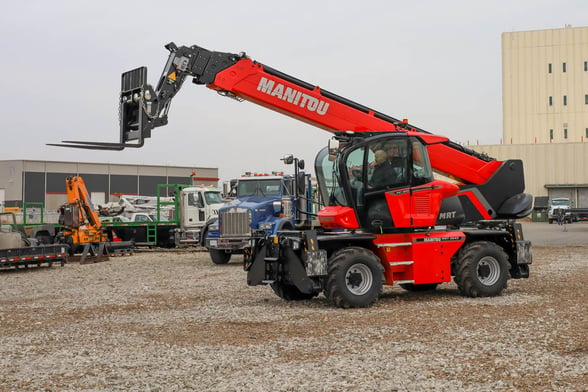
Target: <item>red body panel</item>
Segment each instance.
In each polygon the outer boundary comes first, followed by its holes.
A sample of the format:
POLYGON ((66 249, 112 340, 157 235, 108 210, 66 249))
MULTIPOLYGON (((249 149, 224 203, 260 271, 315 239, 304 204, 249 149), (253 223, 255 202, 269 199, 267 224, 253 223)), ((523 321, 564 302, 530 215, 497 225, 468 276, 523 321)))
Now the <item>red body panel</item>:
POLYGON ((451 259, 465 241, 465 235, 461 232, 425 232, 421 233, 379 234, 374 242, 376 253, 380 258, 385 269, 385 282, 388 286, 398 282, 420 284, 449 282, 451 278, 451 259))
POLYGON ((328 206, 321 209, 318 214, 319 221, 322 227, 329 229, 329 228, 336 229, 348 229, 350 230, 359 228, 359 224, 356 217, 355 211, 351 207, 337 206, 328 206))
POLYGON ((480 201, 473 191, 464 191, 459 193, 459 196, 464 196, 468 198, 482 217, 484 219, 490 219, 494 218, 492 216, 480 201))
POLYGON ((411 188, 407 188, 391 191, 386 193, 386 201, 395 227, 421 227, 434 226, 438 217, 442 201, 444 198, 456 195, 459 190, 459 186, 446 182, 437 180, 425 185, 411 188))

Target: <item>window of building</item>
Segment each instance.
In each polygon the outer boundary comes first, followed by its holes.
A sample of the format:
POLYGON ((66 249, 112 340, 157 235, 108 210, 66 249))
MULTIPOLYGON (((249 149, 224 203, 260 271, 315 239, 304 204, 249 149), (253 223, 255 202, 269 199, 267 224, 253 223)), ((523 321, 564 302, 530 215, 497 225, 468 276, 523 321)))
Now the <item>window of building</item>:
POLYGON ((562 72, 564 72, 565 74, 566 70, 566 63, 564 63, 566 62, 562 63, 562 72))
POLYGON ((584 61, 584 71, 588 71, 588 61, 584 61))
POLYGON ((585 131, 585 136, 588 140, 588 128, 586 128, 585 131))
MULTIPOLYGON (((550 73, 552 73, 552 65, 550 62, 548 65, 548 73, 552 74, 550 73)), ((586 65, 586 62, 585 63, 586 65)))
POLYGON ((585 94, 585 104, 588 104, 588 94, 585 94))
POLYGON ((563 98, 563 105, 566 106, 567 104, 567 96, 564 95, 563 98))
POLYGON ((548 102, 549 106, 552 106, 553 104, 553 100, 552 96, 549 96, 548 98, 548 102))
MULTIPOLYGON (((550 129, 549 132, 549 139, 552 140, 553 140, 554 134, 554 133, 553 129, 550 129)), ((587 130, 588 132, 588 129, 587 130)))
POLYGON ((568 137, 568 129, 566 128, 564 128, 564 139, 567 139, 568 137))

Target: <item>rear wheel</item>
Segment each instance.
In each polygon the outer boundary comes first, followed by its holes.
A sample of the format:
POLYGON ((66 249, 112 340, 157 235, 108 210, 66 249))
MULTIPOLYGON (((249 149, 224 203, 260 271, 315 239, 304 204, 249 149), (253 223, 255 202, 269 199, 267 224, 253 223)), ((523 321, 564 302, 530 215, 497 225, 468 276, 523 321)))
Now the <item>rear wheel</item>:
POLYGON ((503 290, 507 287, 507 281, 509 277, 509 269, 508 256, 501 247, 494 243, 485 241, 479 241, 467 245, 460 251, 455 270, 454 280, 457 285, 459 290, 463 295, 471 297, 487 297, 500 295, 503 290))
POLYGON ((334 254, 329 261, 328 274, 325 292, 326 297, 333 305, 343 308, 357 308, 370 306, 377 301, 382 292, 384 278, 383 275, 383 268, 378 257, 372 252, 364 248, 358 247, 348 247, 334 254))
POLYGON ((226 264, 230 261, 231 255, 231 253, 228 253, 222 250, 214 249, 209 249, 209 253, 212 261, 213 261, 213 263, 218 265, 222 264, 226 264))
POLYGON ((271 287, 275 294, 281 298, 287 301, 295 301, 306 300, 314 298, 318 293, 312 293, 308 294, 306 293, 302 293, 296 286, 279 282, 275 282, 270 284, 271 287))

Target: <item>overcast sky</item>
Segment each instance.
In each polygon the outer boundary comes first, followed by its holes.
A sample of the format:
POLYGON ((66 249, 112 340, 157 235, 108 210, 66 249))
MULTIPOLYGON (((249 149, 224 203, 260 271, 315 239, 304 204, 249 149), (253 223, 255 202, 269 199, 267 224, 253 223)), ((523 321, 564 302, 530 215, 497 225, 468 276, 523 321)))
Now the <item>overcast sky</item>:
POLYGON ((247 102, 238 103, 187 81, 172 103, 168 126, 157 128, 143 148, 109 152, 50 147, 44 144, 66 140, 119 141, 118 100, 121 72, 147 65, 150 83, 155 86, 169 54, 163 46, 172 40, 178 45, 198 45, 211 50, 248 54, 252 59, 396 118, 408 118, 411 123, 461 143, 500 144, 502 134, 501 79, 501 32, 587 26, 588 0, 465 1, 388 1, 306 0, 288 1, 148 1, 67 1, 25 0, 17 2, 4 1, 0 18, 0 106, 2 141, 2 159, 27 159, 217 167, 222 181, 249 171, 288 170, 279 159, 288 152, 297 155, 311 169, 315 154, 328 143, 329 133, 247 102))

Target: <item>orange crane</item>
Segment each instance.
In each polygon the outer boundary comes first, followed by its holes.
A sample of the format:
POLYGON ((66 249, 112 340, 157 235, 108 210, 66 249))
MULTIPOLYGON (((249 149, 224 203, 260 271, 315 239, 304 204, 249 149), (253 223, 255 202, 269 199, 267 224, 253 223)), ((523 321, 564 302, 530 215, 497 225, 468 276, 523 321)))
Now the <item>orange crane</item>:
POLYGON ((86 261, 88 255, 94 256, 102 260, 111 250, 132 248, 133 244, 129 242, 122 243, 118 242, 114 243, 110 241, 107 234, 102 226, 99 216, 92 203, 83 178, 79 176, 66 177, 66 189, 68 200, 69 201, 60 208, 60 219, 61 229, 57 237, 57 241, 68 244, 70 248, 70 254, 82 253, 80 261, 86 261))

